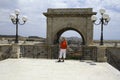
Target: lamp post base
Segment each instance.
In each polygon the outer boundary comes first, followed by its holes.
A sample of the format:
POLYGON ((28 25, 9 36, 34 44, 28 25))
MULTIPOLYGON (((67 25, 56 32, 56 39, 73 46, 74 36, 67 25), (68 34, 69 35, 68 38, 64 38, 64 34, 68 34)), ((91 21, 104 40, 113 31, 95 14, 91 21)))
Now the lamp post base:
POLYGON ((100 43, 100 45, 103 45, 103 43, 100 43))
POLYGON ((15 42, 12 46, 12 53, 14 54, 14 58, 20 58, 20 45, 16 43, 15 42))
POLYGON ((106 53, 105 50, 106 52, 106 47, 104 46, 101 46, 97 47, 97 61, 100 62, 107 62, 107 58, 105 54, 106 53))

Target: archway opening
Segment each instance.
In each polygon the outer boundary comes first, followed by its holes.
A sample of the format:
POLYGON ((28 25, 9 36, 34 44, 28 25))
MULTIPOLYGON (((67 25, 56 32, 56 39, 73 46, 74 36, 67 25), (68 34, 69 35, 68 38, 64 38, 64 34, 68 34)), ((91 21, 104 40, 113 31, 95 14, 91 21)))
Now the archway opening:
POLYGON ((62 34, 67 36, 72 36, 73 35, 73 38, 75 35, 78 36, 79 38, 81 38, 81 43, 80 43, 81 45, 85 45, 85 40, 82 34, 81 34, 81 32, 78 31, 77 29, 74 29, 74 28, 63 28, 63 29, 61 29, 60 31, 57 32, 57 34, 55 35, 55 37, 54 37, 54 44, 58 44, 59 43, 60 37, 62 36, 62 34), (67 33, 66 31, 68 31, 67 33), (73 31, 71 32, 71 31, 73 31), (70 32, 69 32, 70 31, 70 32), (66 33, 65 32, 66 32, 66 33), (64 34, 63 33, 64 33, 64 34), (73 34, 72 33, 73 33, 73 34))
MULTIPOLYGON (((63 32, 61 36, 60 37, 65 37, 67 41, 68 45, 67 52, 67 59, 78 59, 79 61, 80 57, 82 57, 82 46, 81 48, 82 44, 82 41, 83 43, 81 35, 77 32, 73 30, 69 30, 64 32, 63 32)), ((62 38, 58 39, 60 40, 62 38)))
POLYGON ((67 41, 68 45, 67 54, 67 59, 75 59, 79 60, 82 56, 82 45, 86 44, 85 43, 84 38, 81 33, 77 30, 72 28, 65 28, 67 29, 63 29, 58 32, 55 38, 55 43, 53 44, 59 44, 60 40, 61 42, 61 37, 65 37, 67 41))
POLYGON ((61 37, 65 37, 68 43, 68 45, 72 45, 71 44, 78 46, 81 46, 83 41, 83 40, 80 34, 77 32, 73 30, 68 30, 64 32, 63 32, 60 37, 59 39, 60 41, 61 37))

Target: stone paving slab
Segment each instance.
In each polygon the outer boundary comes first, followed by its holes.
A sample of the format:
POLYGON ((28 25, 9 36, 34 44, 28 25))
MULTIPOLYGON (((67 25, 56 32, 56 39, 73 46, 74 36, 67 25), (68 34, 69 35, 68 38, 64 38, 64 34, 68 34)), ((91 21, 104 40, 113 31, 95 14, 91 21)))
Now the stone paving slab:
POLYGON ((90 61, 81 61, 71 60, 67 60, 64 62, 62 62, 58 63, 57 60, 45 59, 5 59, 7 60, 0 61, 0 80, 120 80, 120 72, 107 63, 98 63, 90 61))

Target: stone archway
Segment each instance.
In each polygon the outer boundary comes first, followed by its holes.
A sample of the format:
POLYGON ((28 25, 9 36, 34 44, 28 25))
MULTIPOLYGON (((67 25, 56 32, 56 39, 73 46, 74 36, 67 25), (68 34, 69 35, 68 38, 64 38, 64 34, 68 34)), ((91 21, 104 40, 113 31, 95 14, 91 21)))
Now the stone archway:
POLYGON ((74 30, 78 32, 82 37, 83 41, 83 45, 87 46, 92 44, 93 42, 93 24, 91 20, 91 16, 96 14, 96 12, 92 12, 92 8, 74 8, 76 9, 68 8, 70 9, 66 8, 68 9, 48 9, 46 13, 42 13, 47 17, 47 37, 48 53, 48 57, 51 58, 52 58, 52 54, 56 53, 56 51, 54 51, 54 47, 55 48, 57 44, 55 43, 58 43, 58 40, 60 36, 64 31, 69 30, 74 30))

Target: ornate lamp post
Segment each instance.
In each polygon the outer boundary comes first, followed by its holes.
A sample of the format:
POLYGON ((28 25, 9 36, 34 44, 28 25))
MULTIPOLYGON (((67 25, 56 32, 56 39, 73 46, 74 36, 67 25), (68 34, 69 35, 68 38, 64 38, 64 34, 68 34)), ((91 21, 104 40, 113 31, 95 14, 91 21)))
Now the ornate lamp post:
POLYGON ((15 15, 14 13, 10 14, 10 18, 13 24, 16 25, 16 34, 15 43, 18 43, 18 24, 22 25, 25 24, 26 20, 27 22, 27 18, 28 17, 24 16, 22 18, 23 23, 20 23, 20 20, 18 16, 19 16, 20 12, 19 8, 18 10, 17 8, 15 11, 15 15))
POLYGON ((101 34, 100 41, 100 45, 103 45, 103 25, 107 25, 110 20, 110 18, 108 14, 105 14, 105 10, 104 9, 100 9, 101 17, 99 23, 95 23, 95 22, 97 19, 97 17, 95 15, 91 16, 91 18, 92 22, 96 25, 100 25, 101 23, 101 34))

